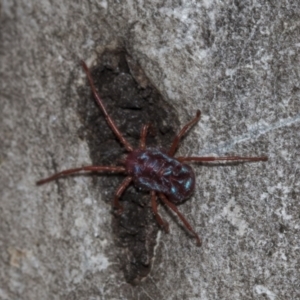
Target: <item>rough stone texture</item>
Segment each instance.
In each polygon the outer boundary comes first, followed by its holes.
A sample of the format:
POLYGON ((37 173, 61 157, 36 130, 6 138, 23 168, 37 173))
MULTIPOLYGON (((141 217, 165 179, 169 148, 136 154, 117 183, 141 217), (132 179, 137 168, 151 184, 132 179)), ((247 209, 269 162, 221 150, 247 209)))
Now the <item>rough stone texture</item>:
POLYGON ((300 85, 299 81, 300 13, 299 1, 139 1, 70 1, 65 5, 43 0, 20 2, 3 0, 1 4, 0 132, 0 298, 7 299, 300 299, 300 204, 299 193, 300 85), (145 281, 134 287, 124 281, 111 223, 110 205, 103 200, 107 192, 95 188, 90 177, 74 177, 36 188, 35 181, 57 170, 90 163, 88 144, 77 135, 81 124, 77 109, 79 98, 77 90, 85 81, 77 62, 81 58, 91 63, 105 46, 122 43, 133 58, 138 61, 152 82, 176 109, 182 124, 191 118, 197 108, 202 110, 202 122, 184 139, 179 154, 214 155, 242 154, 247 155, 269 155, 269 162, 227 166, 195 166, 198 184, 195 195, 180 208, 204 240, 202 248, 195 247, 194 240, 181 228, 180 223, 163 209, 162 213, 172 226, 169 236, 162 232, 159 237, 152 271, 145 281))

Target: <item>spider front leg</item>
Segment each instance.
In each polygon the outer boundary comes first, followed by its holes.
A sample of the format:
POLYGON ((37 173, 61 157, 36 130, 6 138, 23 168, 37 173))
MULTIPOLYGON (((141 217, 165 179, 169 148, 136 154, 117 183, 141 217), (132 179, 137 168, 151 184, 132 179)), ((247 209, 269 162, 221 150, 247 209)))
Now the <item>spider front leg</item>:
POLYGON ((177 157, 176 159, 181 162, 205 162, 222 161, 226 161, 228 162, 233 161, 248 162, 267 161, 268 159, 269 158, 265 156, 259 157, 249 157, 233 156, 229 156, 227 157, 177 157))
POLYGON ((169 201, 165 195, 161 193, 159 193, 159 196, 164 203, 172 210, 176 213, 181 220, 185 226, 194 236, 196 238, 197 246, 201 246, 202 243, 200 238, 196 232, 194 231, 192 227, 182 214, 180 212, 177 207, 173 203, 169 201))
POLYGON ((146 138, 149 130, 150 132, 150 134, 154 136, 155 135, 155 131, 152 124, 150 123, 143 125, 141 131, 139 145, 139 149, 144 150, 146 149, 146 138))
POLYGON ((144 126, 142 127, 140 136, 139 149, 144 150, 145 150, 146 146, 146 139, 149 127, 150 127, 150 124, 144 124, 146 125, 142 125, 144 126))
POLYGON ((85 63, 84 61, 81 61, 82 66, 87 76, 93 95, 97 103, 102 111, 107 122, 109 126, 114 133, 118 138, 121 143, 122 144, 123 144, 127 151, 131 152, 132 150, 133 152, 133 148, 128 141, 127 141, 118 128, 116 124, 113 120, 108 113, 104 104, 101 98, 96 89, 89 69, 85 63))
POLYGON ((58 178, 73 174, 77 174, 83 171, 86 172, 106 172, 121 173, 125 173, 126 171, 124 167, 118 166, 86 166, 82 167, 64 170, 53 175, 47 178, 40 180, 36 182, 37 185, 41 185, 54 180, 58 179, 58 178))
POLYGON ((181 138, 188 130, 200 120, 201 115, 201 111, 199 110, 197 110, 196 115, 191 121, 186 124, 176 136, 174 139, 172 144, 169 150, 168 155, 173 157, 176 151, 181 138))

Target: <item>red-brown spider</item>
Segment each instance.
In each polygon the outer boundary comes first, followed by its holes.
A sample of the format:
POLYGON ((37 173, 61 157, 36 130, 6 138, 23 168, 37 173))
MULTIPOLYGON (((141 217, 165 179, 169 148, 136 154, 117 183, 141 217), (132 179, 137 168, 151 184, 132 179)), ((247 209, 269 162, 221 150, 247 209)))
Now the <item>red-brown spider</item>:
POLYGON ((86 74, 95 99, 102 111, 109 126, 122 144, 129 153, 124 161, 122 166, 87 166, 65 170, 57 173, 45 179, 38 181, 37 185, 43 184, 63 176, 76 173, 83 171, 88 172, 109 172, 126 174, 127 176, 117 190, 114 197, 114 207, 118 209, 118 214, 122 214, 123 208, 119 202, 119 199, 128 186, 133 182, 136 187, 150 191, 152 209, 158 223, 167 232, 169 232, 169 226, 167 222, 161 218, 158 212, 157 199, 157 194, 162 202, 177 214, 187 229, 193 234, 196 239, 198 247, 202 244, 199 237, 185 218, 179 211, 176 205, 180 204, 190 197, 194 190, 195 186, 195 175, 193 169, 183 162, 201 162, 224 161, 266 161, 268 157, 241 157, 237 156, 221 157, 174 157, 181 138, 189 129, 199 121, 201 113, 199 109, 196 113, 196 116, 182 128, 180 132, 175 137, 168 151, 158 148, 146 148, 146 138, 149 128, 149 124, 143 126, 141 131, 139 147, 135 150, 124 137, 117 127, 115 123, 109 115, 100 97, 95 88, 91 74, 86 64, 82 60, 82 66, 86 74))

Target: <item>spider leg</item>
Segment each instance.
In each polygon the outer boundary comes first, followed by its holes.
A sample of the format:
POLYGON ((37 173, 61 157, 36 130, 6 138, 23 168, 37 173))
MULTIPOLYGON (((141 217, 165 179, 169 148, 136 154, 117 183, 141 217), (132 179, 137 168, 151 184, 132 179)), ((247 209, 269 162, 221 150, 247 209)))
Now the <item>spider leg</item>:
POLYGON ((165 232, 169 233, 169 226, 168 222, 162 219, 158 212, 157 199, 155 191, 152 190, 150 193, 151 195, 151 204, 153 212, 159 225, 163 228, 164 228, 165 232))
POLYGON ((181 162, 203 162, 222 161, 231 161, 250 162, 263 161, 267 161, 268 159, 269 158, 265 156, 259 157, 249 157, 233 156, 230 156, 226 157, 177 157, 176 159, 181 162))
POLYGON ((93 95, 97 103, 101 109, 109 126, 120 141, 129 152, 133 151, 133 147, 130 144, 124 137, 117 127, 116 123, 113 120, 108 113, 101 98, 96 89, 91 75, 90 71, 84 61, 81 61, 82 66, 87 76, 90 85, 92 90, 93 95))
POLYGON ((176 213, 183 223, 188 230, 193 234, 196 239, 197 243, 197 246, 201 246, 201 240, 197 233, 194 231, 192 227, 182 214, 180 212, 177 208, 173 203, 169 201, 165 195, 161 193, 159 193, 159 196, 164 203, 172 210, 176 213))
POLYGON ((197 110, 196 115, 192 120, 185 125, 175 137, 171 146, 168 153, 169 156, 173 156, 175 153, 178 146, 180 140, 185 133, 194 125, 200 120, 201 112, 200 110, 197 110))
POLYGON ((146 124, 142 126, 141 132, 139 145, 139 149, 144 150, 146 147, 146 138, 147 134, 150 124, 146 124))
POLYGON ((155 131, 152 124, 150 123, 143 125, 141 130, 139 146, 139 149, 144 150, 145 150, 146 146, 146 138, 149 131, 150 131, 150 134, 154 136, 155 135, 155 131))
POLYGON ((119 203, 119 199, 123 193, 125 191, 132 181, 133 178, 131 176, 127 176, 118 188, 115 194, 114 199, 114 207, 118 209, 117 212, 118 215, 122 214, 123 210, 124 210, 123 206, 119 203))
POLYGON ((70 175, 71 174, 75 174, 83 171, 86 172, 108 172, 121 173, 125 173, 126 171, 124 167, 118 166, 86 166, 82 167, 64 170, 53 175, 47 178, 40 180, 36 182, 37 185, 41 185, 64 176, 70 175))

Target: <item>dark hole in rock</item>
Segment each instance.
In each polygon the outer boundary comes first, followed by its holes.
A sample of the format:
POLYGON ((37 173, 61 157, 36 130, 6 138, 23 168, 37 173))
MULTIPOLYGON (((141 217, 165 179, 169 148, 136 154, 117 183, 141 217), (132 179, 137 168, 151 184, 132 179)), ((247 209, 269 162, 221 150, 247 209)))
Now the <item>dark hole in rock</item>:
MULTIPOLYGON (((116 50, 114 51, 105 51, 99 59, 96 67, 92 68, 92 75, 97 88, 109 113, 125 137, 134 147, 138 147, 141 127, 145 124, 151 122, 156 130, 156 136, 147 135, 147 146, 168 148, 179 128, 179 122, 174 108, 164 100, 160 93, 149 81, 142 70, 124 50, 116 50)), ((139 191, 131 185, 123 195, 121 200, 125 210, 121 216, 112 215, 112 224, 116 239, 116 244, 120 247, 119 259, 126 281, 132 284, 136 284, 150 272, 157 234, 159 229, 151 209, 149 192, 139 191)), ((78 110, 83 125, 78 132, 79 136, 87 141, 89 147, 91 160, 94 165, 115 165, 127 153, 107 124, 102 113, 94 101, 89 87, 86 82, 86 87, 79 89, 80 99, 78 110)), ((118 186, 125 177, 121 176, 103 174, 98 176, 93 176, 93 182, 101 194, 106 191, 105 201, 111 203, 114 193, 118 186)))

